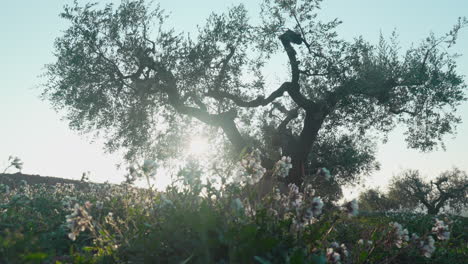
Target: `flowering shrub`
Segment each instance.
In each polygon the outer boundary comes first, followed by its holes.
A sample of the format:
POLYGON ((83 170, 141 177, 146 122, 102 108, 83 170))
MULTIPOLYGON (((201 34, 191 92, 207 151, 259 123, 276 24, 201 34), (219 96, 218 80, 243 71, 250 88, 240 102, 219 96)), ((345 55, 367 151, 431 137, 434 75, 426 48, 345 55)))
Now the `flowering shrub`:
POLYGON ((261 162, 260 151, 256 149, 250 153, 246 154, 239 163, 239 165, 234 181, 243 185, 253 185, 259 182, 265 173, 266 169, 262 167, 261 162))
MULTIPOLYGON (((242 179, 215 187, 208 181, 202 183, 198 180, 188 180, 185 184, 197 182, 200 188, 185 188, 179 185, 171 185, 163 192, 154 192, 149 189, 138 189, 126 183, 119 185, 85 183, 79 186, 68 184, 59 184, 52 186, 22 184, 13 188, 5 184, 0 186, 0 263, 244 263, 461 263, 467 246, 466 219, 458 218, 453 220, 414 215, 358 215, 358 205, 355 199, 339 207, 325 209, 322 200, 311 185, 297 186, 291 183, 283 193, 276 186, 270 194, 262 197, 256 197, 251 184, 258 181, 265 172, 256 158, 259 153, 254 153, 239 163, 244 174, 237 174, 242 179), (252 174, 255 180, 248 180, 247 176, 252 174)), ((138 167, 139 178, 154 173, 155 164, 147 161, 147 167, 138 167)), ((289 169, 287 157, 277 163, 276 172, 280 178, 289 169)), ((183 175, 191 173, 195 170, 185 170, 183 175)))

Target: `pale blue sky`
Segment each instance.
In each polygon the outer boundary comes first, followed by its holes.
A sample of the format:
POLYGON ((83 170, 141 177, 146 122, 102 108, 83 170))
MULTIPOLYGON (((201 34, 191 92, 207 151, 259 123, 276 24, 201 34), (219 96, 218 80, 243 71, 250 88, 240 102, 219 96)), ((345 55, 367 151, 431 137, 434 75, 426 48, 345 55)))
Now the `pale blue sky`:
MULTIPOLYGON (((23 172, 28 173, 78 179, 83 171, 92 171, 91 180, 121 182, 123 171, 115 170, 115 164, 121 160, 118 155, 103 154, 101 141, 90 143, 90 137, 69 130, 66 121, 59 120, 61 115, 54 112, 48 103, 39 99, 41 80, 38 76, 42 73, 44 64, 52 62, 54 58, 52 53, 54 40, 66 26, 65 21, 58 17, 64 4, 72 1, 49 0, 45 1, 24 0, 2 1, 0 12, 0 147, 0 170, 5 166, 9 154, 19 156, 25 163, 23 172)), ((388 36, 395 27, 399 33, 401 45, 406 48, 413 42, 417 42, 427 36, 432 29, 437 35, 449 31, 459 16, 468 16, 468 1, 464 0, 379 0, 327 0, 322 6, 321 17, 327 19, 338 17, 344 22, 338 31, 345 40, 362 34, 366 40, 377 41, 381 31, 388 36)), ((447 152, 437 151, 425 154, 407 149, 400 130, 391 134, 387 145, 379 145, 378 157, 383 169, 368 180, 366 184, 383 186, 393 174, 407 168, 415 168, 421 170, 430 177, 454 166, 468 171, 468 103, 465 103, 458 109, 464 123, 458 127, 458 133, 454 138, 449 136, 446 140, 447 152)), ((195 24, 201 24, 211 11, 223 11, 227 7, 237 3, 245 3, 253 18, 259 10, 257 1, 214 1, 197 1, 165 0, 159 2, 163 8, 172 13, 170 22, 176 29, 188 32, 195 30, 195 24)), ((464 29, 454 50, 465 55, 459 59, 459 73, 468 74, 468 29, 464 29)))

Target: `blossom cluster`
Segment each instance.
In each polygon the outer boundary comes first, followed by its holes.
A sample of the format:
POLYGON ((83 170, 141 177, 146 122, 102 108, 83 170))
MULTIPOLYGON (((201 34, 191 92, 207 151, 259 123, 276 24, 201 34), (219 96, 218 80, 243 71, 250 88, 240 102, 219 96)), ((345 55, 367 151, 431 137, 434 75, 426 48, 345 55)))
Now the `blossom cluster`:
POLYGON ((357 216, 359 209, 358 203, 356 199, 353 199, 353 200, 344 204, 343 207, 344 211, 348 214, 349 217, 356 216, 357 216))
POLYGON ((239 183, 249 185, 253 185, 259 182, 267 170, 261 165, 261 158, 259 150, 255 149, 250 153, 245 155, 239 163, 238 169, 235 176, 234 180, 239 183))
POLYGON ((407 229, 403 229, 402 225, 396 222, 392 222, 389 224, 392 229, 392 230, 394 237, 394 241, 395 245, 399 248, 401 248, 404 244, 405 243, 409 241, 409 234, 407 229))
POLYGON ((435 242, 432 236, 428 236, 427 240, 425 242, 421 242, 420 246, 422 253, 425 257, 430 258, 433 253, 435 250, 436 249, 434 244, 435 242))
POLYGON ((341 246, 336 242, 332 242, 330 246, 327 250, 326 256, 329 263, 337 264, 341 264, 341 260, 343 260, 347 258, 349 254, 348 250, 344 244, 341 244, 341 246))
POLYGON ((419 250, 424 257, 429 258, 431 257, 434 252, 436 248, 435 245, 435 241, 432 236, 427 236, 427 238, 425 239, 420 238, 417 234, 413 233, 411 237, 411 239, 415 245, 419 250))
POLYGON ((358 241, 358 245, 364 246, 368 245, 366 246, 369 246, 373 244, 373 241, 369 240, 366 240, 360 239, 358 241))
POLYGON ((450 238, 450 234, 448 225, 445 224, 443 220, 436 219, 436 223, 434 227, 432 228, 432 232, 436 235, 439 240, 447 240, 450 238))
POLYGON ((276 216, 283 218, 292 218, 293 222, 292 230, 296 231, 300 231, 306 226, 312 223, 314 219, 318 217, 322 212, 323 202, 320 197, 313 197, 314 192, 312 188, 309 184, 304 188, 304 192, 301 192, 295 184, 292 183, 288 185, 288 192, 282 195, 279 190, 275 189, 273 196, 274 201, 273 208, 269 210, 276 216))
POLYGON ((80 232, 82 232, 88 229, 92 226, 92 216, 88 213, 87 209, 89 209, 93 205, 89 202, 86 202, 84 206, 85 207, 78 205, 80 204, 75 204, 73 212, 69 215, 66 216, 66 220, 67 226, 70 230, 70 232, 68 235, 69 238, 74 241, 80 232))
MULTIPOLYGON (((418 248, 422 255, 428 258, 431 257, 435 250, 435 241, 432 236, 428 235, 424 238, 419 237, 415 232, 411 236, 411 241, 416 248, 418 248)), ((393 241, 398 248, 400 248, 408 242, 410 241, 409 237, 409 233, 407 229, 403 229, 402 225, 396 222, 391 222, 390 224, 393 241)), ((436 219, 435 226, 431 229, 432 233, 436 235, 439 240, 448 240, 450 236, 449 228, 447 224, 442 220, 436 219)))
POLYGON ((276 162, 274 169, 274 175, 280 178, 286 178, 289 174, 289 170, 292 168, 291 159, 290 157, 283 156, 280 160, 276 162))

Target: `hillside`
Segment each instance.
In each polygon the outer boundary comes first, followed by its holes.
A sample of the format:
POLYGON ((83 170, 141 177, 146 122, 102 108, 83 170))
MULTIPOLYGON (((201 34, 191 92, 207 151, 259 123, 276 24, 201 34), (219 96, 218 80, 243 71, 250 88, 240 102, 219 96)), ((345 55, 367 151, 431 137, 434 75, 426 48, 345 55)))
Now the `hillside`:
POLYGON ((18 173, 10 174, 0 173, 0 184, 6 184, 11 187, 15 187, 19 185, 23 180, 30 184, 39 184, 54 185, 58 183, 67 184, 74 184, 78 186, 76 187, 83 185, 84 183, 80 181, 76 180, 67 179, 56 177, 47 176, 33 175, 18 173))

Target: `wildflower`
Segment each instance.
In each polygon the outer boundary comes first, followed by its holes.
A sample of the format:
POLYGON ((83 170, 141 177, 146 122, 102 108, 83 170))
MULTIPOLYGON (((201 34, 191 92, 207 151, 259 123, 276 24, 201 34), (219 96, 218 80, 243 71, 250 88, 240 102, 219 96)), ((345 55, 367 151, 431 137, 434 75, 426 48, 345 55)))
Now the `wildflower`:
POLYGON ((433 253, 435 250, 436 249, 434 243, 435 245, 435 240, 431 237, 433 236, 428 236, 427 240, 425 241, 420 241, 419 246, 421 252, 423 256, 427 257, 425 258, 430 258, 433 253))
POLYGON ((391 222, 390 225, 391 226, 393 230, 393 234, 395 235, 395 245, 399 248, 401 248, 402 247, 404 242, 408 242, 409 240, 408 230, 407 229, 403 229, 402 225, 396 222, 391 222))
POLYGON ((292 183, 288 185, 288 187, 289 191, 288 196, 291 207, 295 209, 299 209, 303 202, 303 195, 300 191, 299 193, 299 188, 293 183, 292 183))
POLYGON ((314 197, 312 201, 311 211, 312 213, 315 217, 321 214, 323 206, 324 205, 322 199, 319 197, 314 197))
POLYGON ((327 260, 328 262, 336 264, 340 264, 341 262, 340 263, 341 258, 339 253, 335 252, 333 248, 327 248, 327 255, 326 253, 327 260))
POLYGON ((281 197, 281 193, 279 189, 280 188, 275 188, 273 192, 273 200, 278 201, 280 201, 282 196, 281 197))
POLYGON ((262 167, 260 155, 260 151, 255 150, 248 154, 239 162, 239 168, 236 174, 234 181, 243 184, 252 185, 258 183, 265 173, 266 169, 262 167))
POLYGON ((333 242, 330 244, 330 248, 327 248, 327 259, 330 263, 334 263, 338 264, 342 262, 340 261, 346 259, 347 256, 348 258, 349 253, 346 246, 343 244, 341 244, 341 247, 337 242, 333 242))
POLYGON ((290 157, 283 156, 280 160, 276 162, 274 172, 275 175, 281 178, 284 178, 288 176, 289 174, 289 170, 292 168, 291 159, 290 157))
MULTIPOLYGON (((66 220, 67 226, 70 230, 71 231, 68 235, 69 238, 74 241, 79 233, 85 231, 86 229, 91 227, 92 216, 89 215, 85 208, 81 207, 79 204, 75 204, 73 212, 69 215, 66 216, 66 220)), ((91 203, 87 202, 85 205, 86 208, 89 208, 91 203)))
POLYGON ((96 203, 96 207, 98 210, 102 210, 103 208, 103 202, 101 201, 97 201, 96 203))
POLYGON ((304 188, 304 193, 305 195, 310 197, 314 195, 315 193, 315 191, 312 185, 311 184, 307 184, 304 188))
POLYGON ((271 216, 276 218, 277 216, 278 218, 278 211, 272 208, 269 208, 268 210, 268 214, 271 216))
POLYGON ((370 240, 367 240, 359 239, 358 242, 359 245, 363 245, 365 244, 369 246, 373 244, 374 243, 370 240))
POLYGON ((344 211, 348 213, 348 216, 356 216, 358 213, 358 204, 356 199, 353 199, 353 200, 347 203, 342 207, 344 207, 344 211))
POLYGON ((443 220, 436 219, 436 223, 435 225, 432 229, 432 233, 434 233, 440 241, 441 240, 448 240, 450 236, 449 228, 448 225, 445 224, 443 220))

